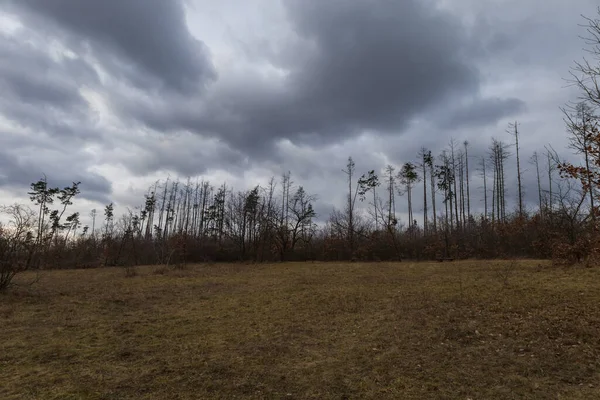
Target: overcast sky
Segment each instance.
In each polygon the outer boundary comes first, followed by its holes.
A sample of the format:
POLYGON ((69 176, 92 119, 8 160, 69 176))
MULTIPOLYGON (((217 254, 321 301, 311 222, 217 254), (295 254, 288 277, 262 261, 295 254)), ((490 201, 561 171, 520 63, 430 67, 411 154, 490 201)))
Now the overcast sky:
MULTIPOLYGON (((0 0, 0 205, 25 200, 29 184, 45 173, 52 184, 63 186, 75 180, 81 181, 82 196, 75 206, 83 215, 112 201, 122 210, 139 205, 150 183, 166 177, 203 177, 218 185, 224 181, 239 190, 266 183, 269 178, 291 170, 294 181, 320 197, 317 208, 322 217, 344 201, 343 169, 348 156, 354 157, 358 173, 415 160, 420 147, 425 146, 437 153, 452 139, 470 141, 473 168, 493 137, 511 142, 506 130, 509 121, 519 121, 523 159, 550 143, 566 155, 564 126, 559 108, 578 94, 564 82, 574 61, 583 57, 581 15, 596 16, 596 0, 524 0, 114 0, 92 1, 60 0, 0 0)), ((481 207, 480 180, 473 171, 473 207, 481 207)), ((534 170, 524 161, 525 183, 535 182, 534 170)), ((526 191, 532 205, 536 200, 534 187, 526 191)), ((509 200, 516 200, 516 190, 509 186, 509 200)))

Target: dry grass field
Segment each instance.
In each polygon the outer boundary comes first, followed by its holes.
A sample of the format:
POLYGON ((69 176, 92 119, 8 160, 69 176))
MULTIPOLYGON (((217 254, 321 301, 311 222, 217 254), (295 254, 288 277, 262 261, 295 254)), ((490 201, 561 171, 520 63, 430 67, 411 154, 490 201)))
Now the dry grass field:
MULTIPOLYGON (((445 263, 295 263, 259 265, 195 265, 179 271, 155 267, 138 267, 136 276, 129 277, 119 268, 43 272, 36 285, 15 287, 0 297, 0 399, 477 399, 600 399, 600 268, 560 269, 539 261, 470 261, 445 263)), ((34 275, 22 275, 18 282, 28 282, 34 275)))

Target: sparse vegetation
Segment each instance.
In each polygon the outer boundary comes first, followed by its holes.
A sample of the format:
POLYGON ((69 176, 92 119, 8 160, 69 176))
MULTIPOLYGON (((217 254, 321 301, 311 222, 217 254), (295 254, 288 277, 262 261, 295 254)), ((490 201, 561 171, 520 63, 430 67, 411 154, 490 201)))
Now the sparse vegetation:
MULTIPOLYGON (((187 269, 139 267, 136 277, 128 278, 117 268, 45 272, 39 285, 17 288, 2 295, 0 303, 0 382, 0 397, 4 399, 166 399, 226 399, 237 398, 260 399, 422 399, 426 398, 477 399, 538 398, 592 399, 600 397, 600 269, 559 269, 544 261, 511 261, 432 263, 293 263, 250 265, 234 264, 190 265, 187 269)), ((29 280, 28 272, 16 279, 29 280)))

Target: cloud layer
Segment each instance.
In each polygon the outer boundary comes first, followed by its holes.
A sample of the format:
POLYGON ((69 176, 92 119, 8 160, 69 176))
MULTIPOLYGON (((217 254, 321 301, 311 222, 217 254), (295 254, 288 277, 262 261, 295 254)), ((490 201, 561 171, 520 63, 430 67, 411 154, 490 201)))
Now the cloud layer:
POLYGON ((44 173, 62 185, 80 179, 87 200, 103 203, 116 199, 125 208, 156 177, 168 174, 230 180, 243 189, 289 169, 326 204, 339 206, 343 200, 340 169, 351 154, 360 169, 382 169, 387 163, 398 164, 415 159, 421 145, 438 152, 453 138, 472 142, 473 166, 486 149, 492 135, 510 141, 505 124, 518 119, 522 124, 524 155, 553 140, 559 149, 564 140, 558 107, 574 96, 560 78, 567 76, 572 60, 581 56, 580 14, 593 15, 596 7, 590 0, 577 0, 567 7, 557 0, 541 11, 534 0, 520 2, 519 10, 493 2, 414 0, 321 1, 317 0, 257 0, 255 7, 230 1, 192 0, 147 0, 76 2, 65 0, 11 0, 0 5, 0 90, 0 196, 6 198, 24 193, 28 184, 44 173))

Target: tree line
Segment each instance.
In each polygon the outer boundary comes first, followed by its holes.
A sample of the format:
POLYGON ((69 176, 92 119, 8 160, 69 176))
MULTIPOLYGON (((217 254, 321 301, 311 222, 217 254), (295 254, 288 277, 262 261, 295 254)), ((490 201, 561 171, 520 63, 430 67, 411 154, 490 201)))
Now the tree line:
POLYGON ((589 35, 586 39, 595 58, 576 64, 572 71, 573 81, 581 90, 581 99, 563 109, 570 149, 580 156, 581 164, 565 162, 549 145, 541 153, 534 152, 527 161, 533 168, 537 184, 537 207, 527 209, 523 196, 523 163, 518 121, 509 125, 510 143, 493 138, 485 154, 471 155, 468 141, 452 141, 437 154, 422 147, 415 159, 400 165, 388 165, 382 170, 359 171, 350 156, 342 172, 347 184, 345 206, 325 216, 315 214, 318 197, 293 181, 291 172, 246 191, 235 190, 225 184, 216 185, 206 181, 168 179, 157 182, 149 188, 139 206, 118 217, 114 216, 114 204, 107 204, 102 211, 90 210, 91 225, 82 226, 79 214, 67 212, 80 192, 80 181, 62 189, 51 186, 45 177, 31 184, 29 194, 32 206, 17 204, 1 208, 10 221, 0 227, 0 287, 19 271, 34 268, 60 268, 218 261, 353 260, 378 260, 521 257, 552 258, 569 262, 592 260, 597 248, 596 220, 600 177, 600 136, 598 125, 600 58, 600 21, 586 18, 589 35), (507 162, 516 163, 516 209, 510 209, 507 200, 507 162), (483 187, 483 210, 473 206, 472 178, 479 174, 483 187), (397 205, 401 198, 406 202, 407 220, 400 221, 397 205), (413 204, 418 190, 423 204, 413 204), (418 224, 416 214, 420 208, 423 214, 418 224))

